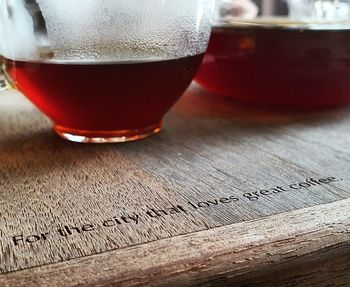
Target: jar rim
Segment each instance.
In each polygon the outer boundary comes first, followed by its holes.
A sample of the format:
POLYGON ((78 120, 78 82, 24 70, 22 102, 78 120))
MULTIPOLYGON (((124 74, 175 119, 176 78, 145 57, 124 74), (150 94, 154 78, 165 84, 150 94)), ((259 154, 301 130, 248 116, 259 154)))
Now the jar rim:
POLYGON ((217 20, 212 23, 215 28, 226 28, 230 27, 249 28, 253 27, 260 28, 265 28, 288 29, 299 29, 322 30, 350 30, 350 20, 324 21, 326 20, 297 20, 286 17, 260 17, 252 19, 223 19, 217 20))

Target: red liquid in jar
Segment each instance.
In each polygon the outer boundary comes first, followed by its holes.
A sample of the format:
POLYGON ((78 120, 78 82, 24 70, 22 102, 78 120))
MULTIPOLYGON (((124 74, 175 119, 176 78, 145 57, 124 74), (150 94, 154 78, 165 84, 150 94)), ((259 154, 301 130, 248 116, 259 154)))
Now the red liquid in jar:
POLYGON ((321 107, 342 105, 350 102, 350 30, 317 30, 280 27, 234 26, 216 26, 213 31, 208 50, 196 79, 198 83, 213 93, 252 103, 272 105, 285 105, 307 107, 321 107))
POLYGON ((5 60, 6 69, 15 82, 18 89, 24 93, 29 99, 58 125, 76 130, 116 130, 137 129, 151 126, 159 123, 164 115, 179 98, 189 85, 198 69, 203 55, 204 54, 171 60, 152 62, 122 63, 118 62, 104 63, 43 63, 5 60))

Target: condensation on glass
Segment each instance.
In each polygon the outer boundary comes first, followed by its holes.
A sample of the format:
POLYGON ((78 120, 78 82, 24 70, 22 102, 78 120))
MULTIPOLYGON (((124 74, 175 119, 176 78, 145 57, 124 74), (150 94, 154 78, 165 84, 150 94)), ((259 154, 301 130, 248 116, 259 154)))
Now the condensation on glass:
POLYGON ((135 140, 159 132, 162 118, 186 89, 195 75, 206 50, 210 33, 213 2, 208 0, 40 0, 0 0, 0 29, 2 37, 0 50, 7 75, 13 85, 21 91, 55 123, 55 129, 58 134, 67 139, 82 142, 113 142, 135 140))

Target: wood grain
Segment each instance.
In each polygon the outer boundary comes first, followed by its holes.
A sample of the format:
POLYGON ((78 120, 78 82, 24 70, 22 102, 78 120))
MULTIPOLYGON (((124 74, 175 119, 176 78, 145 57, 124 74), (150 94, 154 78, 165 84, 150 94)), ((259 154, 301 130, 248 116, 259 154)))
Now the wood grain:
POLYGON ((248 284, 248 279, 267 286, 269 282, 264 275, 272 272, 279 275, 281 287, 285 282, 295 282, 293 273, 285 271, 295 265, 299 275, 320 284, 318 279, 312 279, 327 262, 336 262, 338 268, 348 270, 347 258, 349 237, 350 159, 350 115, 348 109, 308 112, 274 111, 242 106, 232 101, 210 95, 193 85, 166 119, 166 129, 158 136, 139 142, 117 145, 83 145, 66 142, 58 138, 51 130, 51 123, 21 96, 13 92, 0 97, 0 275, 0 286, 46 286, 86 286, 140 286, 144 284, 152 286, 180 286, 208 284, 248 284), (146 215, 153 209, 158 210, 161 216, 146 215), (72 235, 62 236, 66 225, 71 231, 72 235), (116 222, 113 227, 104 227, 103 222, 116 222), (318 182, 305 186, 306 181, 311 179, 318 182), (24 237, 15 244, 14 238, 24 237), (310 264, 310 269, 299 267, 310 264))
POLYGON ((0 283, 6 286, 158 286, 204 286, 213 282, 224 282, 229 286, 243 286, 248 283, 262 283, 261 275, 279 274, 279 278, 272 276, 262 276, 269 286, 303 286, 303 280, 308 280, 310 270, 315 274, 320 286, 328 286, 328 282, 339 276, 338 281, 348 287, 339 279, 349 278, 350 224, 349 199, 343 201, 273 216, 267 218, 246 222, 161 240, 137 246, 122 249, 72 261, 3 275, 0 279, 0 283), (344 265, 333 265, 329 270, 329 263, 341 261, 344 265), (319 272, 335 273, 327 279, 319 272), (306 265, 308 267, 295 273, 298 269, 306 265), (274 285, 273 282, 281 282, 281 285, 274 285), (346 266, 344 270, 336 269, 346 266))

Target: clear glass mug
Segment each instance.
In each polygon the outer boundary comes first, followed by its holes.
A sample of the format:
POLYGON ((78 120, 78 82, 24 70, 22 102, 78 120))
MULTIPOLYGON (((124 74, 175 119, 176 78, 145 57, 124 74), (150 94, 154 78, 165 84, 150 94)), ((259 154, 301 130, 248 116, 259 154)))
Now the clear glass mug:
POLYGON ((23 92, 34 104, 54 122, 56 132, 64 138, 72 141, 93 143, 122 142, 140 139, 159 132, 161 128, 162 118, 183 93, 191 82, 202 60, 210 36, 213 4, 212 0, 26 0, 0 0, 0 33, 3 39, 0 52, 3 57, 3 67, 11 85, 23 92))
POLYGON ((350 1, 343 0, 216 0, 216 13, 212 35, 208 50, 196 79, 199 84, 215 94, 234 98, 251 104, 305 108, 324 108, 349 104, 350 98, 350 1))

